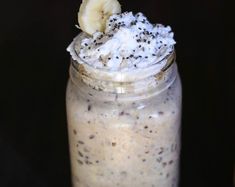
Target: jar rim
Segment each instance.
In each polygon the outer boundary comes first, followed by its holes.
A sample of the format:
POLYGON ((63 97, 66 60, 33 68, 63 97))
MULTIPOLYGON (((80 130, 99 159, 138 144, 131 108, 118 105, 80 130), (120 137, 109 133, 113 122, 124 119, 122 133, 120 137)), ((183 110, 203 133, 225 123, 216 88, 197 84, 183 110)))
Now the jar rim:
MULTIPOLYGON (((167 55, 162 59, 161 60, 140 69, 146 69, 150 67, 151 66, 153 66, 160 63, 161 62, 165 60, 167 60, 167 62, 165 66, 163 67, 161 71, 166 71, 173 63, 176 59, 176 54, 174 49, 173 52, 167 55)), ((136 70, 129 71, 118 71, 120 70, 111 71, 107 69, 105 69, 98 67, 94 67, 91 65, 87 63, 87 62, 80 58, 76 51, 75 51, 77 59, 83 63, 80 63, 76 60, 72 60, 72 66, 73 64, 74 68, 76 68, 76 64, 85 64, 85 65, 100 71, 100 72, 104 71, 105 72, 110 72, 117 73, 115 72, 122 73, 126 73, 135 71, 136 70)), ((139 69, 135 69, 137 70, 139 69)))
POLYGON ((150 65, 143 68, 138 68, 131 71, 110 71, 106 69, 98 68, 92 66, 87 63, 81 59, 83 63, 79 63, 77 60, 71 59, 71 67, 78 73, 89 76, 96 79, 103 80, 118 82, 129 82, 144 79, 151 76, 156 76, 165 72, 173 65, 176 59, 176 54, 174 50, 173 53, 170 54, 165 57, 160 61, 156 63, 150 65), (165 59, 166 63, 165 66, 156 72, 156 67, 158 63, 164 61, 165 59), (134 75, 138 75, 139 76, 134 76, 134 75))
POLYGON ((106 92, 115 93, 130 93, 134 92, 143 93, 146 91, 151 92, 150 90, 159 90, 157 91, 163 90, 168 86, 174 82, 176 75, 176 65, 175 60, 176 56, 175 51, 167 56, 162 60, 166 60, 166 64, 164 64, 164 67, 159 68, 159 66, 155 64, 149 66, 145 68, 139 68, 132 71, 119 71, 115 72, 102 69, 98 69, 88 64, 84 63, 82 64, 74 60, 73 58, 71 59, 70 74, 71 79, 76 83, 76 80, 81 80, 87 85, 96 90, 102 90, 106 92))

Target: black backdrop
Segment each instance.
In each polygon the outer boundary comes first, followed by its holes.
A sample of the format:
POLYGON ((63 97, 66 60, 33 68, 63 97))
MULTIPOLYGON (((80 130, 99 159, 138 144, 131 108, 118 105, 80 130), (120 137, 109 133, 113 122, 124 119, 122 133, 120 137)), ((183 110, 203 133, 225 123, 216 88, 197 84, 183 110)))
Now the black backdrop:
MULTIPOLYGON (((68 77, 69 55, 65 50, 78 31, 75 27, 80 0, 56 0, 24 1, 11 0, 0 3, 0 36, 1 88, 0 149, 0 187, 7 187, 35 187, 70 187, 70 172, 66 124, 65 101, 65 90, 68 77)), ((167 0, 141 0, 131 1, 120 0, 123 10, 142 11, 153 22, 172 25, 177 43, 177 59, 183 84, 183 106, 181 172, 181 182, 180 187, 232 187, 232 181, 234 136, 234 111, 235 81, 234 74, 235 70, 234 53, 235 33, 232 1, 214 0, 183 0, 179 1, 167 0)))

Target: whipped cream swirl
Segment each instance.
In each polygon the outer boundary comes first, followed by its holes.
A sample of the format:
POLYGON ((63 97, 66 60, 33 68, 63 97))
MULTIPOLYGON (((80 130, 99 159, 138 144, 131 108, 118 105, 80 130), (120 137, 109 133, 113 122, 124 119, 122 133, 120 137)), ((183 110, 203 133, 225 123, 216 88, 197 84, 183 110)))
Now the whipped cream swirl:
POLYGON ((127 71, 139 68, 143 68, 159 62, 159 67, 163 67, 166 63, 165 57, 172 53, 174 49, 175 40, 173 38, 174 34, 169 26, 164 26, 160 24, 151 24, 142 13, 138 13, 134 16, 132 12, 125 12, 121 14, 112 15, 106 22, 106 29, 104 33, 100 32, 96 32, 91 37, 84 33, 80 34, 80 36, 74 39, 73 43, 68 48, 74 60, 76 60, 80 63, 86 62, 86 63, 95 68, 100 68, 112 71, 127 71), (77 60, 79 58, 82 60, 77 60))

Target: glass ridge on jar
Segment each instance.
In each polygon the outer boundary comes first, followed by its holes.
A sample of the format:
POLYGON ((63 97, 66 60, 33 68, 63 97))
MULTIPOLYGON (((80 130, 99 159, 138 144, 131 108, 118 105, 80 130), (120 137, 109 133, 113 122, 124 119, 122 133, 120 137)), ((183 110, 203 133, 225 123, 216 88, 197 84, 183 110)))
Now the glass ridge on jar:
POLYGON ((68 127, 73 187, 174 187, 178 186, 179 166, 180 142, 181 98, 181 82, 179 77, 175 60, 175 52, 163 59, 168 61, 166 65, 160 72, 157 72, 157 63, 148 67, 125 72, 111 72, 100 69, 95 69, 84 62, 81 64, 72 60, 70 68, 70 78, 68 83, 66 96, 68 127))

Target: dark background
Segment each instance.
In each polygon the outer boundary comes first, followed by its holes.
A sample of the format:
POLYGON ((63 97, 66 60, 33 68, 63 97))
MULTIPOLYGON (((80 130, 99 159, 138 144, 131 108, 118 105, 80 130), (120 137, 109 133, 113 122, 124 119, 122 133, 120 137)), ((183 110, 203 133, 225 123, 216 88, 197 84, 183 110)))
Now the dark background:
MULTIPOLYGON (((73 25, 77 24, 77 13, 81 0, 43 0, 37 1, 27 0, 23 1, 9 0, 0 3, 0 68, 1 72, 0 83, 1 95, 0 99, 1 105, 0 132, 0 187, 70 187, 70 171, 66 124, 65 95, 66 84, 68 77, 69 55, 65 50, 68 45, 79 32, 73 25)), ((235 63, 234 59, 235 49, 234 7, 232 1, 214 0, 184 0, 178 1, 166 0, 120 0, 123 10, 142 11, 154 23, 161 23, 172 26, 177 42, 177 59, 183 86, 183 106, 181 172, 181 180, 180 187, 232 187, 233 160, 235 112, 234 106, 235 88, 235 63)))

